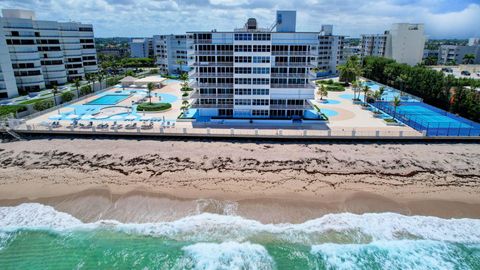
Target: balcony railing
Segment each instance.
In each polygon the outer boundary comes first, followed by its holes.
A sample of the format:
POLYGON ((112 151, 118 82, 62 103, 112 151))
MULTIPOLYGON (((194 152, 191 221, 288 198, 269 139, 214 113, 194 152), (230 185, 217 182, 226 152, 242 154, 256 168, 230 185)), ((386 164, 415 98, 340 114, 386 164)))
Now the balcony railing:
POLYGON ((224 51, 220 50, 214 51, 200 51, 198 50, 194 52, 194 54, 199 55, 233 55, 233 51, 224 51))
POLYGON ((233 99, 234 97, 234 95, 232 94, 202 94, 197 92, 191 95, 191 98, 197 99, 199 98, 212 99, 233 99))
POLYGON ((189 85, 195 88, 205 87, 216 88, 231 88, 233 87, 233 83, 204 83, 194 82, 189 85))
POLYGON ((231 109, 233 108, 233 104, 205 104, 193 103, 191 106, 191 108, 212 108, 227 109, 231 109))
POLYGON ((272 51, 271 54, 275 56, 278 55, 285 55, 296 56, 301 55, 305 56, 308 55, 312 55, 313 53, 314 52, 306 51, 272 51))
POLYGON ((220 77, 233 77, 233 73, 215 73, 199 72, 195 72, 190 75, 191 78, 203 78, 220 77))
POLYGON ((273 78, 286 78, 284 77, 293 78, 306 78, 313 75, 311 75, 304 73, 272 73, 271 76, 273 78))
POLYGON ((308 104, 302 105, 277 105, 279 104, 272 105, 271 103, 270 108, 271 109, 295 109, 299 110, 304 109, 311 109, 312 107, 312 106, 308 104))
POLYGON ((233 66, 233 62, 196 62, 192 65, 195 66, 233 66))
POLYGON ((207 44, 212 42, 212 39, 196 39, 195 38, 194 43, 199 44, 207 44))
POLYGON ((272 88, 303 88, 307 89, 311 88, 315 88, 315 86, 314 85, 310 83, 302 84, 273 84, 272 82, 271 87, 272 88))
POLYGON ((313 67, 313 65, 311 63, 307 62, 276 62, 275 61, 274 66, 279 67, 289 66, 290 67, 313 67))

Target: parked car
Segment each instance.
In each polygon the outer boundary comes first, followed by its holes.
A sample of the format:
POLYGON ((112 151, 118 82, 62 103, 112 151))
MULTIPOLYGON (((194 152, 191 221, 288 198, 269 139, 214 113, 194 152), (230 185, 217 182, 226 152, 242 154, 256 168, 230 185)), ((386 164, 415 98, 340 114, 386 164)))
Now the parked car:
POLYGON ((468 76, 470 76, 472 74, 468 71, 461 71, 461 75, 468 76))

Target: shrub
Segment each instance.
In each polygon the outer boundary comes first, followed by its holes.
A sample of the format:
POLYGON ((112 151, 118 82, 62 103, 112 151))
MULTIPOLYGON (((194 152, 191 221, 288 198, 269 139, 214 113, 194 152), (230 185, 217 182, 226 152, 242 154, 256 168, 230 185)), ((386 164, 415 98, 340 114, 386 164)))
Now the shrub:
POLYGON ((73 93, 69 91, 70 92, 65 92, 61 94, 62 103, 63 102, 68 102, 72 100, 73 100, 74 96, 74 94, 73 93))
POLYGON ((151 69, 149 73, 153 75, 160 73, 159 72, 159 70, 157 69, 151 69))
POLYGON ((328 90, 326 91, 333 91, 338 92, 345 91, 345 87, 340 85, 327 85, 326 89, 328 90))
POLYGON ((54 102, 53 99, 45 99, 33 104, 33 108, 37 111, 42 111, 50 108, 54 106, 54 102))
POLYGON ((86 95, 92 93, 92 89, 90 85, 84 85, 86 86, 82 86, 80 89, 80 95, 83 95, 81 96, 86 95))
POLYGON ((171 108, 173 106, 169 103, 152 103, 144 102, 146 103, 142 103, 137 106, 137 111, 161 111, 166 110, 171 108))
POLYGON ((20 105, 2 105, 4 106, 0 106, 0 116, 6 116, 12 113, 15 114, 19 112, 22 112, 27 110, 26 106, 20 105))
POLYGON ((24 105, 33 104, 45 99, 46 98, 38 98, 34 99, 31 99, 20 102, 18 104, 24 105))
POLYGON ((120 77, 119 76, 116 76, 108 78, 107 79, 106 81, 107 87, 113 86, 118 84, 120 80, 120 77))

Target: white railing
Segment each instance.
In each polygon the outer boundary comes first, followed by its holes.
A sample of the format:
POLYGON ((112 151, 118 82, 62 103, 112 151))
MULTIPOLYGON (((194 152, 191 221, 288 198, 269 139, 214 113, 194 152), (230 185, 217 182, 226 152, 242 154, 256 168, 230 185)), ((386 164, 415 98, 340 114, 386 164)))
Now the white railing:
MULTIPOLYGON (((424 138, 425 134, 412 130, 398 129, 387 130, 365 129, 335 129, 329 130, 301 129, 290 129, 272 128, 268 129, 246 128, 247 123, 243 124, 239 127, 228 128, 228 125, 217 128, 204 127, 200 128, 179 127, 166 126, 156 122, 153 127, 143 126, 139 122, 136 127, 128 129, 111 127, 100 129, 95 126, 89 127, 71 127, 65 126, 55 127, 36 124, 27 124, 23 123, 10 128, 16 132, 23 133, 57 134, 86 135, 98 134, 107 135, 127 135, 150 136, 171 136, 226 137, 242 137, 275 138, 308 138, 312 139, 321 138, 399 138, 424 138)), ((222 124, 215 124, 217 126, 222 124)))

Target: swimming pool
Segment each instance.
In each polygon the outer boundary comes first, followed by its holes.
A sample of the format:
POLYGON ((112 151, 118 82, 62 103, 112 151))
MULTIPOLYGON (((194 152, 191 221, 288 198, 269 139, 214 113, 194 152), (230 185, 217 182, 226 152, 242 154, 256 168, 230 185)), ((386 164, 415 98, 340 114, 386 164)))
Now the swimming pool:
POLYGON ((98 98, 85 104, 86 105, 114 105, 128 98, 131 95, 125 95, 119 94, 121 95, 113 94, 107 94, 109 95, 105 95, 98 98))
POLYGON ((480 124, 458 116, 419 101, 415 102, 402 102, 401 105, 397 107, 396 111, 391 102, 376 102, 372 105, 385 112, 411 127, 419 131, 426 131, 428 136, 480 136, 480 124))

